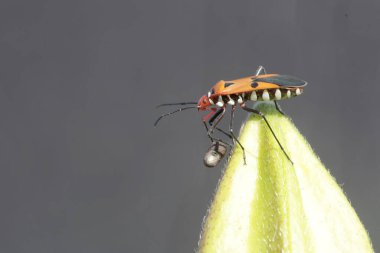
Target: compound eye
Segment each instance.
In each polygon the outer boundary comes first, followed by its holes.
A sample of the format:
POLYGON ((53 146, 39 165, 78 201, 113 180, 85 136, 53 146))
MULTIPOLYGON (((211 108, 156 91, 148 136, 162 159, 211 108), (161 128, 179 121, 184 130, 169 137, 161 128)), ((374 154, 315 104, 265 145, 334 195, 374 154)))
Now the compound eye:
POLYGON ((204 98, 203 103, 206 104, 206 100, 204 98))

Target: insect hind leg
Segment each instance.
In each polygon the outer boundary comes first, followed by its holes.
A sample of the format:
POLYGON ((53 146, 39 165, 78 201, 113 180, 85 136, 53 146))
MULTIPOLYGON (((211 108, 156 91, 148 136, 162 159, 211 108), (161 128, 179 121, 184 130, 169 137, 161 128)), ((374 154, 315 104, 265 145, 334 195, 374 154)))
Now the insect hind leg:
POLYGON ((277 101, 274 101, 275 105, 276 108, 278 112, 279 112, 283 115, 285 116, 285 114, 280 107, 277 101))
POLYGON ((273 136, 283 152, 287 158, 291 163, 293 166, 294 164, 292 160, 291 160, 289 156, 284 149, 277 137, 269 123, 266 118, 264 114, 261 112, 257 110, 250 108, 248 108, 244 103, 243 105, 242 103, 241 108, 249 112, 257 114, 261 116, 264 120, 266 124, 270 130, 273 136))

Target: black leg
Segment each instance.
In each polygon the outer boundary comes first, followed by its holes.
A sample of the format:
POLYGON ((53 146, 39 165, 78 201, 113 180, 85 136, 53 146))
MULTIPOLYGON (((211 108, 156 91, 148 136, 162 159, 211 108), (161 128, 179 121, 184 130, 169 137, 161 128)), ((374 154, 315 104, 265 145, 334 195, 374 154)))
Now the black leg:
POLYGON ((249 112, 254 113, 259 115, 263 118, 271 132, 274 137, 279 145, 281 149, 285 155, 292 164, 292 165, 294 164, 288 155, 285 151, 283 147, 279 141, 272 128, 266 118, 264 114, 261 112, 257 110, 250 108, 246 107, 246 105, 242 103, 241 108, 249 112))
MULTIPOLYGON (((230 128, 230 133, 228 133, 221 129, 216 126, 220 123, 220 122, 224 116, 225 112, 225 108, 221 108, 217 111, 215 113, 209 120, 208 122, 210 126, 210 128, 209 129, 204 121, 204 124, 206 129, 208 133, 208 137, 209 137, 211 141, 217 140, 218 141, 222 141, 221 139, 217 139, 213 137, 212 136, 213 131, 215 130, 219 131, 230 138, 234 141, 236 141, 243 151, 243 157, 245 166, 246 164, 246 159, 245 150, 244 148, 236 136, 235 135, 234 136, 232 123, 234 118, 234 112, 236 108, 237 107, 232 107, 231 113, 230 128)), ((234 146, 228 143, 227 143, 225 143, 231 147, 234 146)))
POLYGON ((213 124, 213 123, 218 116, 222 113, 224 113, 225 109, 226 108, 221 108, 217 110, 208 121, 208 122, 211 127, 213 124))
POLYGON ((210 135, 207 133, 209 133, 209 129, 206 122, 207 120, 209 124, 211 127, 213 122, 223 111, 223 109, 221 108, 217 110, 212 110, 212 112, 210 112, 210 114, 203 118, 203 123, 206 129, 207 134, 210 139, 212 143, 214 140, 214 138, 210 135))
POLYGON ((233 140, 233 138, 230 134, 218 127, 217 127, 214 129, 222 133, 228 137, 233 140))
MULTIPOLYGON (((213 122, 217 119, 216 118, 226 109, 220 108, 212 115, 208 121, 208 122, 211 128, 212 124, 213 126, 213 122)), ((203 121, 205 128, 209 138, 210 138, 211 142, 214 142, 214 140, 224 142, 220 139, 214 138, 214 137, 210 135, 212 134, 208 134, 210 130, 212 132, 207 125, 205 121, 203 121)), ((214 126, 216 127, 214 129, 222 133, 231 139, 233 139, 233 137, 229 134, 223 130, 218 127, 214 126)), ((233 147, 233 145, 229 143, 225 143, 231 147, 233 147)))
POLYGON ((236 141, 241 148, 243 152, 243 155, 244 165, 246 165, 246 157, 245 150, 243 146, 235 135, 234 136, 233 129, 233 125, 234 113, 236 108, 234 105, 231 109, 231 113, 230 122, 229 128, 230 134, 233 140, 236 141))
MULTIPOLYGON (((226 142, 221 139, 212 137, 211 135, 208 135, 209 139, 210 137, 211 142, 217 141, 218 142, 222 142, 226 144, 230 147, 232 148, 234 146, 231 144, 226 142)), ((219 131, 231 139, 233 139, 233 137, 229 134, 223 130, 217 127, 215 127, 215 130, 219 131)), ((206 123, 204 122, 203 122, 207 132, 209 131, 209 128, 208 128, 206 123)))
MULTIPOLYGON (((212 135, 212 134, 215 129, 221 132, 226 135, 230 138, 232 138, 230 135, 221 129, 217 127, 223 117, 225 112, 225 108, 220 108, 219 110, 215 111, 215 112, 208 121, 210 128, 207 125, 205 121, 203 121, 205 127, 207 132, 207 135, 211 141, 212 142, 217 141, 219 141, 224 142, 220 139, 214 138, 212 135), (216 120, 216 122, 214 125, 214 121, 216 120)), ((232 145, 228 143, 225 144, 227 144, 232 147, 232 145)))
MULTIPOLYGON (((222 113, 224 113, 225 109, 224 108, 220 108, 209 120, 208 122, 211 127, 213 124, 213 123, 218 116, 222 113)), ((227 133, 223 130, 217 127, 215 127, 215 130, 217 130, 222 133, 229 137, 229 138, 233 139, 233 137, 229 134, 227 133)))
MULTIPOLYGON (((209 129, 205 121, 203 121, 205 127, 206 129, 207 134, 209 130, 209 129)), ((212 136, 208 135, 208 136, 212 143, 214 140, 214 138, 212 136)))
MULTIPOLYGON (((216 130, 222 133, 231 139, 233 139, 233 138, 230 134, 218 127, 215 127, 215 131, 216 130)), ((210 131, 209 130, 209 129, 206 123, 204 122, 203 122, 206 129, 206 132, 210 131)), ((210 136, 209 136, 212 142, 213 142, 215 138, 210 136)), ((231 146, 230 143, 229 145, 231 146)))
POLYGON ((215 117, 214 116, 210 119, 209 124, 210 122, 210 127, 208 131, 208 136, 210 137, 214 130, 220 122, 224 116, 226 110, 224 107, 222 108, 215 113, 215 114, 219 114, 215 117), (213 122, 216 121, 215 123, 213 122))
POLYGON ((285 114, 280 107, 277 101, 274 101, 276 109, 282 114, 285 115, 285 114))

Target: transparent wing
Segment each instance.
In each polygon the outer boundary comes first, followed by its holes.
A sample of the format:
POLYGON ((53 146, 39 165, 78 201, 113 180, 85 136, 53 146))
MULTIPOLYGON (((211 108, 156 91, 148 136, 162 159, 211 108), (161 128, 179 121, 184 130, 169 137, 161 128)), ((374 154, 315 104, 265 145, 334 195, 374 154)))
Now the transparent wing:
POLYGON ((266 83, 275 84, 280 86, 297 87, 303 87, 307 85, 307 82, 296 77, 291 76, 287 75, 270 75, 272 76, 263 77, 259 77, 253 80, 258 83, 262 82, 266 83))

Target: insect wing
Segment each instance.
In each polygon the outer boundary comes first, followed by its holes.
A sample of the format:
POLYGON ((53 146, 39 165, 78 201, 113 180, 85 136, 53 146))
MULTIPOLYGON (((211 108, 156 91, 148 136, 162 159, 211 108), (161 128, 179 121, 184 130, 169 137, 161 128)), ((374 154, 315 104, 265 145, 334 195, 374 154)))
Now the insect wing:
POLYGON ((277 88, 280 86, 277 84, 265 82, 258 82, 257 79, 251 78, 246 78, 241 80, 233 82, 233 85, 231 85, 224 89, 224 90, 220 92, 220 95, 226 95, 243 93, 252 91, 257 90, 268 89, 277 88))
POLYGON ((220 95, 227 95, 232 94, 243 93, 254 89, 251 87, 252 79, 250 78, 242 78, 244 79, 240 79, 231 81, 226 81, 229 85, 225 87, 220 91, 220 95))
MULTIPOLYGON (((270 75, 272 76, 260 77, 256 78, 254 81, 260 84, 261 83, 274 84, 274 85, 290 87, 303 87, 307 85, 307 82, 296 77, 291 76, 287 75, 270 75)), ((261 86, 265 86, 264 84, 261 86)))

